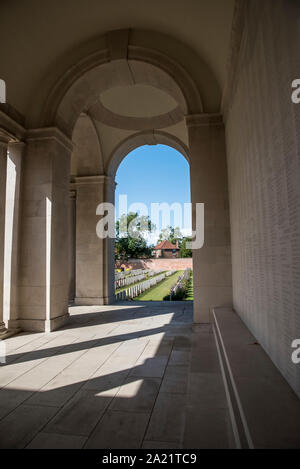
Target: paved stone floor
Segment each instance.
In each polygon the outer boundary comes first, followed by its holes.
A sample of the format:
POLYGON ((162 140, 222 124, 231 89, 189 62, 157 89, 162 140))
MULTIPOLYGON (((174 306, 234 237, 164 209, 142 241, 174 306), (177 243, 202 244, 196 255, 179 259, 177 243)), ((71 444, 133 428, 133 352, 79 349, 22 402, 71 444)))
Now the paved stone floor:
POLYGON ((192 303, 129 302, 112 306, 70 307, 71 319, 64 328, 51 333, 23 333, 0 342, 0 360, 6 350, 6 363, 0 364, 0 448, 195 448, 232 448, 241 447, 274 448, 300 448, 300 401, 238 316, 229 308, 218 308, 211 325, 193 325, 192 303))
POLYGON ((207 326, 197 331, 192 324, 192 303, 179 303, 175 304, 147 303, 134 304, 130 303, 103 307, 70 307, 71 320, 64 328, 48 334, 40 333, 22 333, 5 341, 7 356, 6 364, 0 367, 0 448, 170 448, 197 447, 208 444, 205 439, 199 442, 199 434, 209 435, 209 429, 203 425, 212 402, 209 385, 220 389, 217 398, 213 403, 216 413, 218 432, 214 434, 214 446, 228 447, 232 445, 224 392, 220 378, 212 335, 207 326), (205 406, 195 412, 202 391, 205 406), (199 360, 199 347, 204 349, 206 360, 199 360), (199 333, 206 336, 199 343, 199 333))

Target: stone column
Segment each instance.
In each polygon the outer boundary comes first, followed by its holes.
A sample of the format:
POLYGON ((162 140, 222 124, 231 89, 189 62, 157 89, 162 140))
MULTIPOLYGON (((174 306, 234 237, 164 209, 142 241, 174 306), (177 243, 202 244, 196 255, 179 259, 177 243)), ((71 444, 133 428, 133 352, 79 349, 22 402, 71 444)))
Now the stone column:
MULTIPOLYGON (((115 300, 115 238, 107 238, 104 243, 106 264, 106 275, 105 277, 106 281, 105 288, 106 296, 106 300, 107 304, 112 304, 115 300)), ((105 194, 106 200, 115 206, 115 194, 116 184, 115 180, 111 177, 107 177, 106 180, 105 190, 105 194)))
POLYGON ((193 251, 194 287, 194 322, 199 323, 208 323, 210 319, 210 314, 213 307, 232 304, 232 280, 230 242, 230 231, 227 174, 224 128, 221 116, 217 115, 192 115, 186 117, 189 139, 191 183, 191 196, 193 207, 193 229, 195 229, 195 203, 204 203, 204 247, 193 251))
POLYGON ((5 227, 5 216, 6 194, 7 163, 7 157, 8 143, 9 139, 0 131, 0 339, 5 337, 7 334, 7 330, 4 323, 3 318, 3 301, 4 279, 4 249, 5 227))
POLYGON ((19 238, 20 230, 20 187, 21 181, 22 161, 25 144, 22 142, 11 142, 8 147, 7 170, 6 204, 5 237, 4 272, 4 318, 10 330, 18 330, 18 314, 17 299, 18 277, 19 245, 20 246, 19 238))
POLYGON ((69 256, 69 271, 70 277, 69 282, 69 302, 72 303, 74 302, 76 293, 76 233, 76 190, 70 190, 70 209, 69 213, 70 229, 70 233, 69 256))
POLYGON ((76 177, 75 180, 77 196, 76 201, 76 304, 83 305, 101 305, 111 303, 114 299, 112 264, 112 260, 114 253, 112 248, 113 244, 113 240, 107 239, 101 239, 97 236, 96 229, 99 217, 96 213, 97 206, 101 203, 111 201, 114 184, 111 178, 102 175, 98 176, 76 177))
POLYGON ((56 128, 46 128, 29 131, 23 165, 22 198, 22 240, 19 267, 19 281, 18 298, 19 322, 23 330, 51 331, 60 326, 68 319, 69 266, 69 194, 70 160, 72 145, 69 139, 56 128))

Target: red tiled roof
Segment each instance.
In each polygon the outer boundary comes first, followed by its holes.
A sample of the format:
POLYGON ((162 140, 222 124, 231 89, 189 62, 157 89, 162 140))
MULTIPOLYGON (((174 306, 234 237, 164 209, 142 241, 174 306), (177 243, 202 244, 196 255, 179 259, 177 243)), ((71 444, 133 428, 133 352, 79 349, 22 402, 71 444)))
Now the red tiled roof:
POLYGON ((158 244, 158 245, 154 247, 154 250, 161 250, 165 249, 169 250, 178 249, 179 251, 179 248, 175 248, 177 247, 170 242, 168 241, 162 241, 162 242, 158 244))

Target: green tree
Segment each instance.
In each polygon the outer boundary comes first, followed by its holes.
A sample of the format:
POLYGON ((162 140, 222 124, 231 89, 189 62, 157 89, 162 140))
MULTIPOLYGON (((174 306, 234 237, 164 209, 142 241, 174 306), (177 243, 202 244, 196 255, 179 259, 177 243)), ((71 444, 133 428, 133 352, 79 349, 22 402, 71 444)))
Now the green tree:
POLYGON ((181 242, 180 247, 180 257, 183 258, 191 258, 192 256, 192 250, 187 248, 186 246, 187 242, 191 242, 192 240, 192 238, 186 237, 184 237, 181 242))
POLYGON ((145 238, 145 234, 152 231, 154 227, 149 218, 145 216, 141 216, 136 213, 131 212, 127 215, 123 214, 116 223, 115 257, 117 259, 140 258, 151 257, 153 246, 148 246, 145 238))
POLYGON ((173 244, 175 245, 178 240, 179 245, 180 245, 182 238, 182 234, 179 227, 173 227, 169 226, 161 230, 161 233, 160 233, 158 242, 165 241, 163 240, 169 241, 173 244))

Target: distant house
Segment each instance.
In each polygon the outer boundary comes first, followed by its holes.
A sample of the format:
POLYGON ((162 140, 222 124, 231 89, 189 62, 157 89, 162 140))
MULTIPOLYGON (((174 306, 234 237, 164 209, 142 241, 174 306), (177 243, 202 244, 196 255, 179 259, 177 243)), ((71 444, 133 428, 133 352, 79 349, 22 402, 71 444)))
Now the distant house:
POLYGON ((177 241, 175 246, 171 242, 167 241, 163 241, 154 247, 154 257, 157 258, 178 258, 179 256, 179 252, 180 250, 178 246, 178 242, 177 241))

